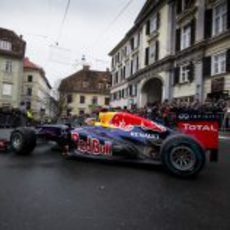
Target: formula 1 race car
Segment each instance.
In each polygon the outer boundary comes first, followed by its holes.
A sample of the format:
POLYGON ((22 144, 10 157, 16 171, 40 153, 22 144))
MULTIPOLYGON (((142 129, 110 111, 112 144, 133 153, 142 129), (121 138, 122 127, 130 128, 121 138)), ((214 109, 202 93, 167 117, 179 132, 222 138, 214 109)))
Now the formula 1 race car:
POLYGON ((39 127, 35 130, 28 128, 20 128, 16 129, 12 132, 10 141, 12 148, 16 153, 23 154, 28 154, 32 152, 36 145, 36 138, 41 137, 56 141, 63 150, 69 156, 74 156, 103 159, 111 160, 128 161, 128 162, 137 161, 142 163, 161 164, 171 173, 177 176, 184 177, 190 177, 198 174, 204 167, 206 158, 204 149, 200 143, 194 138, 171 129, 149 120, 129 113, 119 112, 107 112, 99 114, 99 122, 94 122, 95 125, 72 128, 65 125, 60 126, 56 125, 44 125, 39 127))

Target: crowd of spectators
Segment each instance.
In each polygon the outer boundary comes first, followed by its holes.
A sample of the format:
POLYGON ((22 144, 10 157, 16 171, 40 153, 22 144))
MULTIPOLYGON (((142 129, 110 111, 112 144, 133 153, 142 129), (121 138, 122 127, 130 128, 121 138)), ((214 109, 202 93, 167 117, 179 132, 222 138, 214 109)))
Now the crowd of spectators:
MULTIPOLYGON (((105 112, 109 111, 120 112, 127 112, 138 115, 145 118, 152 120, 167 126, 168 127, 174 127, 176 124, 176 116, 181 113, 195 114, 213 114, 218 115, 219 125, 221 128, 223 120, 228 108, 230 109, 230 100, 227 101, 222 99, 216 100, 207 99, 203 104, 199 100, 195 100, 191 102, 180 101, 176 100, 171 100, 173 101, 166 100, 162 103, 148 103, 145 107, 141 108, 137 108, 135 105, 130 108, 124 107, 123 108, 119 107, 113 108, 99 108, 91 114, 84 114, 77 116, 71 116, 69 122, 75 125, 85 125, 85 121, 89 118, 93 118, 97 120, 99 112, 105 112)), ((227 126, 230 127, 228 119, 227 121, 227 126)))
POLYGON ((191 102, 182 101, 176 100, 171 100, 173 101, 166 100, 162 103, 154 102, 156 103, 148 103, 145 107, 141 108, 136 108, 134 105, 132 109, 122 108, 116 108, 115 111, 123 111, 130 112, 151 120, 156 121, 167 126, 173 126, 175 122, 175 118, 177 114, 182 113, 186 113, 190 114, 195 113, 203 114, 202 113, 208 114, 206 113, 214 113, 219 115, 219 119, 220 123, 221 123, 226 113, 228 108, 230 109, 230 100, 218 99, 220 100, 212 99, 207 98, 203 104, 197 99, 191 102))
MULTIPOLYGON (((218 99, 220 100, 210 99, 206 99, 204 103, 202 103, 197 99, 191 102, 181 101, 173 99, 172 101, 166 100, 162 103, 157 102, 148 104, 142 108, 137 108, 136 106, 132 106, 131 109, 126 107, 122 108, 121 107, 115 108, 104 109, 100 109, 91 114, 83 114, 79 116, 72 116, 65 119, 61 123, 71 123, 75 126, 80 126, 85 124, 85 119, 92 117, 98 117, 98 113, 101 111, 116 111, 129 112, 165 125, 169 127, 175 126, 176 115, 185 112, 189 114, 196 113, 200 114, 205 113, 214 113, 219 115, 220 119, 220 126, 222 126, 224 118, 228 110, 230 110, 230 99, 228 100, 218 99)), ((28 121, 28 117, 25 112, 20 109, 18 110, 14 109, 9 111, 2 111, 0 108, 0 128, 15 127, 27 125, 26 121, 28 121)), ((230 119, 228 118, 225 122, 224 126, 230 127, 230 119)))
POLYGON ((189 102, 173 100, 171 102, 167 100, 166 100, 162 103, 155 103, 149 104, 144 108, 143 109, 144 113, 148 115, 148 114, 152 112, 153 116, 164 116, 169 113, 178 113, 185 112, 192 113, 196 112, 201 113, 206 113, 210 112, 215 113, 221 113, 225 112, 227 106, 227 102, 223 100, 212 100, 208 99, 203 103, 201 103, 197 98, 195 101, 189 102))
POLYGON ((25 111, 20 110, 22 109, 12 108, 0 108, 0 128, 15 128, 21 126, 27 126, 31 125, 32 121, 32 117, 28 116, 28 114, 29 114, 27 110, 25 111))

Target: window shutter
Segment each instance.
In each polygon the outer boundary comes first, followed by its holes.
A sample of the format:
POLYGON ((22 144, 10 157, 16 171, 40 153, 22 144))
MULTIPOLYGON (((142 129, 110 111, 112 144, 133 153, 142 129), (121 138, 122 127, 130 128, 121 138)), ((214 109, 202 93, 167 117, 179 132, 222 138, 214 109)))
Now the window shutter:
POLYGON ((157 15, 157 30, 159 30, 160 26, 160 12, 158 12, 157 15))
POLYGON ((226 53, 226 72, 230 72, 230 49, 228 49, 226 53))
POLYGON ((190 6, 191 8, 192 1, 190 0, 185 0, 184 3, 184 7, 185 9, 189 9, 190 6))
POLYGON ((131 76, 133 73, 133 60, 131 60, 131 76))
POLYGON ((189 66, 188 78, 189 82, 193 82, 194 78, 194 65, 191 63, 189 66))
POLYGON ((205 32, 204 36, 206 39, 211 37, 212 36, 212 32, 213 16, 213 10, 211 9, 207 9, 205 12, 205 20, 204 24, 205 28, 204 34, 205 32))
POLYGON ((121 67, 120 72, 120 78, 122 82, 123 79, 123 72, 121 67))
POLYGON ((181 40, 180 42, 181 38, 181 31, 182 30, 178 29, 176 31, 176 51, 180 51, 180 46, 181 40))
POLYGON ((159 41, 156 41, 155 46, 156 44, 155 51, 155 61, 158 61, 159 59, 159 41))
POLYGON ((139 68, 139 56, 137 56, 136 61, 136 72, 139 68))
POLYGON ((149 63, 149 48, 148 46, 145 50, 145 65, 148 65, 149 63))
POLYGON ((182 12, 182 0, 177 0, 176 13, 179 14, 182 12))
POLYGON ((195 42, 195 38, 196 28, 196 19, 194 18, 191 22, 191 44, 192 46, 195 42))
POLYGON ((132 85, 129 85, 129 94, 128 92, 129 96, 132 96, 132 85))
POLYGON ((209 57, 205 57, 203 60, 203 76, 205 77, 206 76, 210 76, 211 74, 211 56, 207 56, 209 57))
POLYGON ((174 85, 173 83, 174 86, 179 83, 179 82, 180 68, 178 67, 177 66, 174 70, 174 85))
POLYGON ((134 50, 134 38, 131 38, 130 42, 131 48, 131 50, 134 50))
POLYGON ((146 25, 146 35, 149 35, 150 33, 150 20, 147 20, 146 25))
POLYGON ((230 3, 228 0, 227 3, 227 28, 230 29, 230 3))

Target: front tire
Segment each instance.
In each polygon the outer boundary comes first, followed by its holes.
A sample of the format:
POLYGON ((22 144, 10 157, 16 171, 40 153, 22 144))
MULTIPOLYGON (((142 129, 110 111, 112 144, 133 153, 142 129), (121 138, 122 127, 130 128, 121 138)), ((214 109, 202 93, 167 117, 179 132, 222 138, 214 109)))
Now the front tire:
POLYGON ((171 173, 177 176, 185 178, 191 177, 197 175, 203 168, 205 164, 205 154, 203 149, 200 144, 190 137, 185 135, 180 134, 178 135, 174 135, 168 138, 163 144, 161 150, 161 160, 166 169, 171 173))
POLYGON ((36 145, 36 135, 34 130, 30 128, 18 128, 11 133, 10 142, 12 150, 17 154, 22 155, 29 155, 34 149, 36 145))

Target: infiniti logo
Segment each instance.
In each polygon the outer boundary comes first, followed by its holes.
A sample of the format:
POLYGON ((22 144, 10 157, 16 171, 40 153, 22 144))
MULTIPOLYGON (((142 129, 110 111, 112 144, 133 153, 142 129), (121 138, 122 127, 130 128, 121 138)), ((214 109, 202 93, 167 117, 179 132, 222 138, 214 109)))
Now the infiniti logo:
POLYGON ((190 115, 185 113, 181 114, 178 116, 179 119, 184 120, 188 120, 190 117, 190 115))

